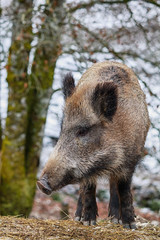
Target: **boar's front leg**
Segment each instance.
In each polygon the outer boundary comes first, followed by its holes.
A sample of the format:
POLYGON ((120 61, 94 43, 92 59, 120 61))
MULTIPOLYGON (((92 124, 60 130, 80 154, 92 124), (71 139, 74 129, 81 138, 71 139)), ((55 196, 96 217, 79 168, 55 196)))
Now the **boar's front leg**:
POLYGON ((120 213, 123 225, 125 228, 136 229, 135 219, 135 215, 132 201, 131 186, 131 178, 127 180, 119 180, 117 183, 118 190, 120 202, 120 213))
POLYGON ((75 220, 80 221, 82 221, 84 225, 95 225, 96 223, 96 216, 98 216, 98 213, 96 201, 96 184, 92 182, 84 182, 80 184, 80 193, 78 201, 77 208, 75 215, 75 220))
POLYGON ((117 183, 115 179, 111 177, 110 180, 110 199, 108 212, 108 216, 111 217, 111 221, 114 223, 120 223, 121 219, 120 212, 120 203, 118 191, 117 183))

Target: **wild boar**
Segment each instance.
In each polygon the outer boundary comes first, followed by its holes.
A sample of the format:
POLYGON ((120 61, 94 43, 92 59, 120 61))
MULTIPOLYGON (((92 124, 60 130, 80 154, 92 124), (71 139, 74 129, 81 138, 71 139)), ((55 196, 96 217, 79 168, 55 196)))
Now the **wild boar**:
POLYGON ((65 100, 64 114, 60 136, 54 150, 45 166, 39 181, 37 183, 38 187, 46 194, 51 194, 52 192, 61 188, 68 184, 80 183, 80 194, 75 215, 75 219, 82 222, 86 225, 92 225, 96 224, 96 217, 98 213, 95 194, 96 194, 96 182, 98 177, 108 177, 110 184, 110 192, 109 215, 113 222, 117 223, 121 222, 125 228, 136 228, 134 210, 132 202, 131 185, 132 176, 136 166, 141 158, 147 133, 149 128, 150 123, 144 94, 135 75, 131 69, 120 63, 107 61, 100 63, 96 63, 84 73, 77 86, 75 86, 74 80, 71 74, 67 74, 63 82, 63 89, 65 100))

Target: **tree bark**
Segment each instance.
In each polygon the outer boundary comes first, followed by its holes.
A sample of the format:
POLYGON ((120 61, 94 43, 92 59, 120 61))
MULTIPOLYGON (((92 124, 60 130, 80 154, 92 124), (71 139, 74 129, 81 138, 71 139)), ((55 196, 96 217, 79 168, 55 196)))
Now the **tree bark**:
MULTIPOLYGON (((54 22, 54 30, 53 27, 48 28, 48 31, 44 31, 46 22, 44 21, 41 27, 40 33, 38 35, 38 46, 36 50, 34 60, 32 66, 32 70, 29 76, 27 72, 29 61, 29 56, 31 48, 31 42, 33 37, 32 30, 32 15, 30 9, 32 9, 32 0, 25 1, 17 0, 16 4, 18 13, 23 15, 24 9, 28 9, 28 14, 29 24, 22 23, 22 18, 18 18, 13 24, 13 30, 12 41, 9 53, 7 69, 7 79, 9 91, 7 116, 4 137, 2 144, 1 172, 0 197, 0 215, 17 215, 21 214, 28 216, 32 207, 36 185, 36 176, 43 136, 44 127, 46 119, 47 111, 51 95, 52 89, 54 70, 57 58, 59 55, 59 50, 60 30, 58 32, 60 20, 54 22), (48 39, 52 38, 52 43, 44 44, 48 39)), ((58 16, 60 7, 61 1, 53 1, 53 7, 56 8, 56 13, 55 17, 58 16)), ((52 11, 47 12, 51 17, 52 11)))
MULTIPOLYGON (((28 82, 27 69, 28 69, 29 55, 31 48, 32 34, 32 30, 31 21, 28 25, 28 22, 23 24, 21 21, 21 17, 24 12, 26 8, 32 9, 32 1, 26 1, 17 0, 13 9, 12 8, 12 13, 14 17, 12 29, 12 40, 11 45, 9 50, 9 54, 7 68, 7 78, 9 94, 8 99, 8 106, 5 130, 4 131, 4 139, 2 143, 1 170, 0 200, 0 215, 25 214, 25 215, 29 212, 31 203, 31 196, 29 192, 29 188, 30 188, 28 180, 25 175, 24 160, 25 162, 25 150, 27 122, 27 97, 27 90, 25 87, 28 82)), ((31 14, 29 14, 29 18, 31 19, 31 14)))

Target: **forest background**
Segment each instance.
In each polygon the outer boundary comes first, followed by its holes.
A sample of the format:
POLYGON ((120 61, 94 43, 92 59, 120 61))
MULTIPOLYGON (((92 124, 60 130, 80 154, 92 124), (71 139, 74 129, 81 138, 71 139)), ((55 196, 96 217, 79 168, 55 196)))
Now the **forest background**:
POLYGON ((22 0, 6 1, 2 0, 0 11, 1 15, 0 26, 1 39, 0 48, 1 59, 0 89, 0 215, 17 215, 21 214, 28 216, 32 208, 36 187, 37 172, 44 164, 53 146, 53 142, 57 141, 60 130, 60 121, 62 117, 63 99, 61 88, 61 82, 66 72, 72 71, 77 82, 83 72, 94 63, 105 60, 118 61, 124 63, 133 69, 138 77, 142 88, 145 93, 151 121, 151 125, 146 144, 143 163, 139 166, 133 179, 133 189, 138 192, 137 202, 140 206, 148 207, 156 212, 160 212, 160 178, 159 174, 160 168, 160 1, 144 0, 137 1, 133 0, 88 0, 84 1, 60 0, 22 0))

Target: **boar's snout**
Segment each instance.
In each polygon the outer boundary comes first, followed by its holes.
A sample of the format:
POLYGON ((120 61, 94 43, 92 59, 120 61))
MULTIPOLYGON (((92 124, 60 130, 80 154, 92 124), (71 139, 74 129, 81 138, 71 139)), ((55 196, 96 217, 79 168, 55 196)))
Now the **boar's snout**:
POLYGON ((48 181, 48 179, 46 175, 44 175, 38 182, 37 180, 37 185, 40 190, 44 193, 48 195, 50 195, 52 192, 52 190, 48 181))

